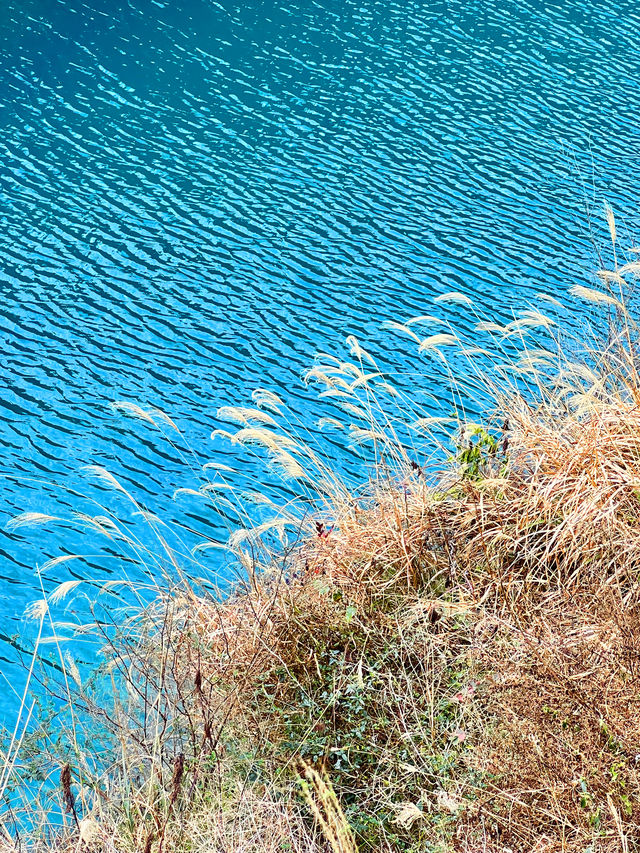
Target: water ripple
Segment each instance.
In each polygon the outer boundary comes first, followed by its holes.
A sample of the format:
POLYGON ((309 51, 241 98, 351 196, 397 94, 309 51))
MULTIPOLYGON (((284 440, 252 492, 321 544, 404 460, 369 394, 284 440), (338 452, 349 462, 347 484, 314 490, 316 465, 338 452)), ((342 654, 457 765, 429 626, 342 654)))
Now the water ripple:
MULTIPOLYGON (((41 482, 76 483, 81 464, 104 463, 131 484, 143 501, 170 516, 177 512, 168 497, 176 487, 192 484, 181 454, 108 410, 108 402, 122 398, 160 406, 172 414, 205 459, 215 451, 208 439, 218 404, 245 401, 256 383, 278 388, 308 426, 323 410, 303 393, 300 376, 315 351, 329 349, 350 333, 363 337, 391 371, 410 374, 417 366, 397 342, 378 332, 382 321, 426 312, 435 294, 463 290, 503 317, 543 291, 563 294, 569 284, 587 277, 595 262, 592 238, 603 239, 601 224, 591 225, 584 208, 605 197, 615 206, 622 228, 633 228, 638 194, 638 12, 634 3, 616 2, 599 9, 583 0, 562 3, 465 0, 461 3, 378 0, 276 0, 252 4, 207 0, 5 0, 0 15, 0 309, 2 348, 0 403, 4 482, 0 523, 19 511, 77 502, 41 482)), ((72 544, 2 533, 0 574, 10 585, 0 604, 0 631, 7 638, 18 630, 23 606, 39 594, 33 568, 44 550, 72 544)), ((441 388, 423 387, 437 408, 447 405, 441 388)), ((466 311, 452 305, 451 316, 461 327, 470 324, 466 311)), ((8 639, 0 641, 0 659, 13 659, 8 639)), ((188 510, 195 527, 214 524, 188 510)), ((95 561, 94 576, 114 569, 95 561)))

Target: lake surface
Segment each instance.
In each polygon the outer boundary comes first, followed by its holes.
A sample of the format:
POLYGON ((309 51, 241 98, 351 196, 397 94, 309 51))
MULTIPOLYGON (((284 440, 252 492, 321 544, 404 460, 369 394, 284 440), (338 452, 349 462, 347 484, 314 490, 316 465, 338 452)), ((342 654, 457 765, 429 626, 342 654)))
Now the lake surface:
MULTIPOLYGON (((145 426, 111 412, 108 402, 123 399, 160 406, 176 420, 204 461, 216 453, 209 436, 219 404, 246 402, 256 384, 275 388, 309 426, 324 409, 304 391, 301 375, 317 350, 339 350, 346 335, 355 333, 394 371, 416 369, 399 340, 379 331, 382 322, 428 312, 433 297, 453 289, 469 294, 501 318, 546 291, 559 296, 596 267, 595 243, 605 240, 599 212, 606 197, 633 241, 640 187, 638 116, 640 112, 640 13, 636 3, 538 2, 492 0, 443 3, 385 0, 246 2, 203 0, 3 0, 0 10, 0 431, 3 483, 0 507, 0 668, 11 684, 19 686, 14 635, 24 633, 23 609, 40 595, 35 565, 83 546, 62 534, 6 532, 5 522, 20 511, 72 511, 79 503, 61 487, 81 488, 80 466, 98 463, 117 473, 149 508, 177 516, 172 490, 194 484, 183 458, 145 426)), ((96 556, 45 572, 44 587, 75 576, 107 577, 116 570, 96 556)), ((0 718, 10 719, 18 702, 5 684, 0 689, 0 718)), ((452 306, 455 322, 468 323, 466 308, 452 306)))

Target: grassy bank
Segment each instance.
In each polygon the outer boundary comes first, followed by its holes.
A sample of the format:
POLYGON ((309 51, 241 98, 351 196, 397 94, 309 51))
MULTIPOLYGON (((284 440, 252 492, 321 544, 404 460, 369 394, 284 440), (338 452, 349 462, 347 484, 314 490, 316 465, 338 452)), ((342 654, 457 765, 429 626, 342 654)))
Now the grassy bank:
MULTIPOLYGON (((229 543, 245 578, 223 599, 190 583, 188 568, 155 519, 147 517, 173 581, 120 630, 105 630, 102 677, 85 680, 63 653, 60 657, 61 713, 69 728, 57 744, 56 723, 30 724, 7 746, 3 785, 54 779, 62 822, 32 817, 28 832, 5 814, 3 849, 134 851, 267 851, 495 853, 634 851, 640 844, 640 584, 640 386, 637 327, 628 309, 639 264, 615 262, 593 289, 572 289, 599 312, 601 333, 594 343, 577 342, 544 313, 531 308, 505 326, 478 318, 478 330, 493 347, 470 346, 453 327, 424 334, 429 318, 396 325, 442 373, 459 402, 463 387, 491 401, 484 424, 468 424, 458 402, 452 451, 443 454, 440 420, 422 416, 354 340, 351 362, 322 358, 309 374, 344 415, 326 422, 372 450, 370 482, 355 493, 293 427, 282 429, 281 402, 272 394, 257 391, 254 407, 220 412, 238 427, 224 434, 234 445, 263 452, 270 466, 297 484, 300 498, 271 508, 271 520, 234 532, 229 543), (465 377, 450 372, 445 354, 453 346, 465 377)), ((113 541, 141 550, 122 526, 93 519, 113 541)), ((167 424, 158 412, 126 407, 154 425, 167 424)), ((219 478, 198 491, 205 499, 221 491, 219 478)), ((619 242, 610 216, 614 255, 619 242)), ((19 518, 15 527, 44 520, 19 518)), ((51 600, 39 614, 49 619, 51 600)))

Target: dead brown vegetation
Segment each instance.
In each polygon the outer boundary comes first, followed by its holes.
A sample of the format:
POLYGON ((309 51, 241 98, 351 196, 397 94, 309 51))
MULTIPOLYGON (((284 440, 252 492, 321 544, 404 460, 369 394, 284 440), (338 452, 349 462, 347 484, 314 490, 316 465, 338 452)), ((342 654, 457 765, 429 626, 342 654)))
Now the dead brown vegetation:
MULTIPOLYGON (((628 311, 624 289, 639 265, 631 263, 601 275, 602 288, 578 293, 611 313, 603 343, 577 353, 554 337, 546 350, 523 348, 517 381, 480 377, 495 406, 484 427, 459 422, 454 453, 437 474, 399 437, 399 420, 380 400, 386 393, 400 411, 405 402, 354 340, 354 363, 325 358, 311 374, 353 419, 350 435, 374 445, 375 475, 361 494, 352 494, 326 463, 294 434, 277 430, 278 398, 260 391, 254 409, 225 409, 224 416, 241 424, 230 440, 264 449, 271 464, 316 494, 316 512, 295 514, 294 503, 277 509, 272 521, 234 534, 231 542, 248 578, 226 600, 196 592, 184 578, 122 632, 110 636, 106 656, 117 699, 107 704, 80 682, 72 700, 111 740, 107 758, 97 761, 76 749, 65 791, 67 827, 39 845, 66 851, 275 851, 431 853, 629 853, 640 848, 640 389, 637 328, 628 311), (294 546, 281 534, 288 525, 300 535, 294 546), (276 531, 283 547, 264 543, 276 531)), ((531 309, 505 328, 484 322, 482 330, 506 339, 552 322, 531 309)), ((422 339, 419 350, 439 359, 440 347, 462 342, 455 333, 422 339)), ((21 849, 23 839, 5 830, 10 849, 21 849)), ((415 321, 394 325, 417 339, 415 321)), ((478 376, 475 350, 462 348, 478 376)), ((412 423, 423 432, 428 418, 412 423)))

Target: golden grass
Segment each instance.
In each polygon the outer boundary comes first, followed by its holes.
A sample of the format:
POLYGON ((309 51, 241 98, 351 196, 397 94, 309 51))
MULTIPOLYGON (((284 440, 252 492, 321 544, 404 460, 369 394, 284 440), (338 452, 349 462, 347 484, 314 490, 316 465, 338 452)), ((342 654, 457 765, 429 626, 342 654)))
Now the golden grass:
MULTIPOLYGON (((422 337, 417 330, 437 320, 431 315, 387 325, 410 339, 451 389, 458 429, 447 461, 443 423, 394 385, 357 341, 349 339, 353 362, 322 355, 307 377, 339 411, 323 423, 371 450, 371 481, 354 492, 293 422, 285 426, 283 401, 261 388, 254 396, 255 408, 226 407, 219 414, 238 428, 214 433, 258 455, 296 487, 297 496, 283 506, 254 495, 274 516, 254 526, 231 486, 231 466, 207 463, 203 485, 189 492, 238 513, 239 525, 226 543, 204 541, 190 552, 170 544, 158 520, 146 514, 160 551, 153 553, 107 514, 83 521, 174 576, 149 606, 118 631, 102 630, 106 653, 102 676, 114 686, 108 697, 60 655, 76 733, 63 759, 48 730, 29 727, 14 736, 5 765, 4 784, 34 775, 22 757, 28 749, 43 773, 62 772, 61 806, 65 826, 56 830, 46 816, 18 834, 8 815, 3 825, 6 850, 197 851, 452 853, 610 853, 640 849, 640 388, 637 327, 629 309, 637 263, 619 264, 620 246, 612 212, 606 211, 615 254, 614 268, 599 274, 599 288, 573 287, 573 294, 606 314, 600 341, 576 344, 553 319, 532 306, 504 325, 479 317, 473 341, 442 320, 445 330, 422 337), (201 552, 223 546, 233 551, 246 577, 225 599, 205 593, 188 580, 201 552), (492 401, 482 426, 465 419, 463 400, 471 395, 492 401), (99 731, 101 752, 88 748, 99 731)), ((177 429, 161 412, 119 403, 120 409, 158 428, 177 429)), ((36 607, 42 621, 72 586, 67 584, 36 607)), ((18 518, 13 529, 56 520, 33 513, 18 518)), ((450 293, 436 300, 472 306, 462 294, 450 293)), ((124 492, 107 471, 94 470, 104 484, 124 492)))

